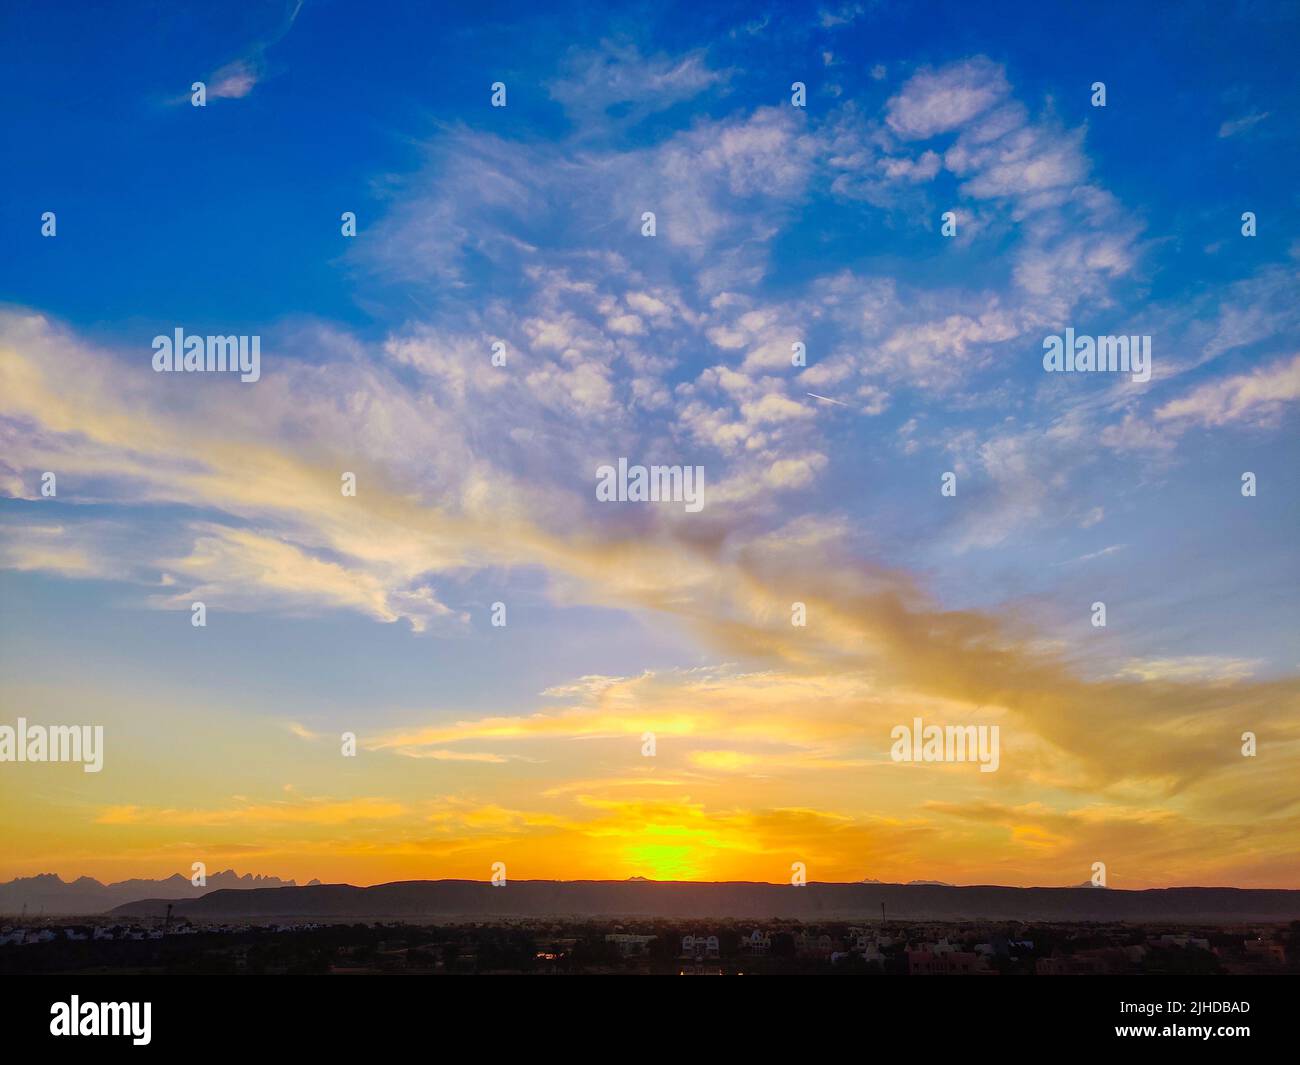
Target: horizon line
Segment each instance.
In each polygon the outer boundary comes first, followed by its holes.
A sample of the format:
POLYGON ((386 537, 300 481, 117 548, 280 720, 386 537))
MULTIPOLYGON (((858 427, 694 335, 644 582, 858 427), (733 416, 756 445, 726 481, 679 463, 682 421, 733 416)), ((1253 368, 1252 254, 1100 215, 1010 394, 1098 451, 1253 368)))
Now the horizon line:
MULTIPOLYGON (((938 888, 961 889, 994 888, 1004 890, 1094 890, 1134 892, 1180 890, 1287 891, 1300 892, 1300 887, 1246 887, 1229 884, 1176 884, 1148 887, 1121 887, 1088 883, 1015 885, 984 882, 963 884, 935 881, 881 881, 877 880, 827 881, 809 880, 799 886, 786 881, 662 879, 640 876, 618 878, 509 878, 502 884, 615 884, 636 883, 703 886, 748 885, 782 887, 835 886, 938 888)), ((272 874, 238 873, 232 868, 210 875, 209 880, 228 872, 240 880, 249 879, 276 880, 281 882, 264 889, 272 890, 314 887, 347 887, 363 890, 400 884, 460 883, 493 886, 493 881, 459 877, 436 877, 388 880, 367 884, 338 881, 301 882, 272 874)), ((60 873, 41 873, 16 877, 0 883, 0 888, 23 881, 53 876, 61 885, 70 886, 81 880, 91 880, 103 887, 134 881, 152 881, 158 884, 177 877, 190 880, 180 872, 162 877, 131 877, 121 880, 103 881, 88 875, 65 880, 60 873)), ((239 890, 231 888, 205 886, 196 890, 239 890)))

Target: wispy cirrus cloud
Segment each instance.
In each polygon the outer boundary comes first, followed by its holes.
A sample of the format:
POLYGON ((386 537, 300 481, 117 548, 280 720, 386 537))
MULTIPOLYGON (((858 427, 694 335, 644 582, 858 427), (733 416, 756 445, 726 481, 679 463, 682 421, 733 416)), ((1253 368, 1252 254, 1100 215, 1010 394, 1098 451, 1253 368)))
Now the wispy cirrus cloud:
POLYGON ((690 99, 726 80, 727 72, 711 69, 704 49, 672 56, 663 53, 644 57, 634 41, 604 40, 597 49, 573 48, 562 62, 562 75, 549 83, 548 90, 585 132, 621 125, 632 125, 651 114, 690 99))
POLYGON ((1220 139, 1232 137, 1248 131, 1270 116, 1268 112, 1256 112, 1243 115, 1237 118, 1224 121, 1219 128, 1218 135, 1220 139))
MULTIPOLYGON (((242 54, 219 66, 203 79, 207 101, 226 99, 237 100, 247 98, 268 75, 267 51, 289 32, 301 11, 304 0, 281 0, 282 13, 270 29, 246 48, 242 54)), ((192 96, 188 92, 173 98, 170 103, 174 105, 190 104, 192 96)))
POLYGON ((1156 419, 1167 422, 1181 422, 1204 426, 1221 426, 1233 423, 1259 424, 1276 421, 1285 406, 1300 399, 1300 354, 1249 371, 1202 384, 1182 396, 1166 402, 1155 411, 1156 419))

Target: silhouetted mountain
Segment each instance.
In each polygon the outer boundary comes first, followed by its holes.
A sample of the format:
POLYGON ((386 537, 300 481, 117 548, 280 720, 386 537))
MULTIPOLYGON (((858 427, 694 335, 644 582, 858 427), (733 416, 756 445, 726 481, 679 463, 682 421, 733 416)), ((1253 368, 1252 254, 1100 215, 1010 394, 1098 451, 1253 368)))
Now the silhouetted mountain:
POLYGON ((0 913, 19 914, 26 905, 29 914, 68 915, 101 913, 127 902, 148 898, 170 900, 196 898, 216 889, 250 890, 264 888, 295 887, 295 881, 271 876, 238 875, 232 869, 208 875, 205 887, 193 887, 189 877, 177 874, 163 880, 136 879, 106 884, 86 876, 66 883, 57 874, 44 874, 0 884, 0 913))
MULTIPOLYGON (((201 898, 175 903, 175 912, 190 917, 222 920, 277 917, 347 918, 402 918, 540 916, 594 917, 879 919, 883 903, 890 919, 1091 921, 1186 920, 1227 922, 1300 919, 1300 891, 1195 887, 1133 891, 1068 888, 810 883, 803 887, 742 882, 712 883, 637 881, 512 881, 501 887, 478 881, 446 880, 390 883, 366 888, 343 885, 211 892, 201 898)), ((114 913, 140 916, 164 913, 166 900, 146 900, 117 907, 114 913)))
MULTIPOLYGON (((914 880, 907 882, 907 886, 918 886, 922 885, 939 886, 955 886, 946 882, 930 880, 914 880)), ((873 878, 865 878, 857 883, 878 885, 887 883, 873 878)))

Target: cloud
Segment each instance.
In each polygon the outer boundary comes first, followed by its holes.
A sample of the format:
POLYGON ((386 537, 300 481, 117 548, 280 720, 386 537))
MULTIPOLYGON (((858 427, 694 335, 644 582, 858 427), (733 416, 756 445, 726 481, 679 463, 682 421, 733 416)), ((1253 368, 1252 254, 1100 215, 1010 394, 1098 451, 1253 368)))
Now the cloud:
POLYGON ((1160 680, 1223 682, 1236 682, 1252 676, 1264 663, 1259 659, 1245 659, 1216 655, 1192 655, 1168 658, 1133 659, 1121 668, 1120 675, 1149 681, 1160 680))
POLYGON ((1300 399, 1300 354, 1247 372, 1207 383, 1157 408, 1154 416, 1161 421, 1186 422, 1194 425, 1215 427, 1238 423, 1250 425, 1268 424, 1276 419, 1285 405, 1300 399))
MULTIPOLYGON (((284 16, 266 34, 248 46, 242 54, 216 69, 205 78, 207 100, 228 99, 242 99, 250 95, 267 75, 266 53, 290 31, 302 8, 304 0, 289 0, 280 5, 284 16)), ((178 105, 191 103, 189 93, 174 98, 171 102, 178 105)))
POLYGON ((701 281, 715 292, 731 279, 756 276, 783 211, 799 202, 812 176, 814 147, 791 108, 767 107, 742 117, 702 121, 648 146, 631 148, 575 143, 525 143, 462 129, 450 129, 430 147, 428 167, 400 180, 397 202, 375 228, 377 238, 358 250, 359 264, 392 281, 438 280, 459 290, 471 290, 485 263, 510 276, 526 275, 530 268, 591 264, 597 246, 606 262, 612 257, 607 249, 640 239, 643 212, 656 213, 657 239, 701 266, 701 281))
POLYGON ((835 6, 828 6, 820 8, 818 16, 818 22, 823 29, 833 29, 843 26, 851 25, 864 14, 865 10, 862 4, 854 3, 843 3, 835 6))
POLYGON ((240 99, 250 94, 259 82, 263 73, 260 63, 250 60, 234 60, 209 76, 207 95, 208 99, 240 99))
POLYGON ((925 70, 915 74, 887 104, 885 121, 890 130, 906 140, 924 139, 959 128, 986 111, 1008 94, 1009 88, 1002 68, 981 56, 936 70, 925 70))
POLYGON ((335 561, 319 558, 298 546, 254 531, 201 523, 193 527, 193 545, 188 556, 158 561, 178 589, 165 596, 154 596, 154 602, 163 608, 186 609, 196 600, 218 609, 239 610, 277 609, 291 611, 312 607, 353 609, 386 623, 405 618, 415 632, 424 632, 434 619, 469 621, 440 602, 428 585, 405 584, 400 572, 384 574, 380 565, 368 573, 335 561))
POLYGON ((83 531, 63 525, 13 521, 0 525, 6 536, 0 544, 0 568, 28 572, 46 572, 72 578, 109 578, 121 575, 96 554, 92 538, 83 535, 83 531))
POLYGON ((1232 120, 1225 120, 1221 125, 1218 132, 1218 137, 1222 139, 1234 136, 1249 130, 1269 116, 1269 112, 1257 112, 1244 115, 1232 120))
MULTIPOLYGON (((164 386, 143 366, 137 372, 31 317, 0 318, 0 390, 5 418, 36 427, 28 441, 59 440, 69 478, 112 467, 122 500, 203 508, 190 552, 176 556, 174 534, 163 538, 168 554, 130 558, 173 575, 176 592, 271 609, 342 608, 387 621, 404 616, 416 627, 452 611, 426 591, 441 577, 499 566, 531 566, 546 575, 552 602, 606 607, 645 615, 692 634, 715 652, 765 664, 765 672, 746 676, 598 678, 581 683, 593 702, 531 715, 508 714, 381 735, 369 748, 448 751, 461 742, 614 737, 648 729, 666 735, 787 743, 804 748, 846 743, 861 726, 863 707, 877 705, 899 720, 898 699, 1000 708, 1023 730, 1077 761, 1076 786, 1111 788, 1123 783, 1161 795, 1185 789, 1221 770, 1224 756, 1212 736, 1266 723, 1282 738, 1294 681, 1241 682, 1230 693, 1188 681, 1087 680, 1065 658, 1039 650, 1010 614, 943 609, 907 574, 857 558, 831 524, 809 552, 803 534, 758 535, 744 508, 726 511, 710 537, 668 518, 632 527, 601 522, 607 512, 545 482, 528 488, 480 454, 470 461, 447 441, 464 438, 453 397, 447 409, 408 395, 381 371, 340 361, 323 368, 285 363, 269 370, 254 389, 191 378, 164 386), (338 470, 359 470, 358 499, 339 495, 338 470), (803 601, 813 622, 806 630, 790 627, 789 608, 803 601), (58 386, 70 373, 86 387, 73 391, 58 386), (390 488, 411 452, 421 458, 390 488), (816 716, 791 710, 817 704, 816 716), (214 436, 195 425, 221 427, 214 436)), ((1019 488, 1006 498, 1016 508, 1045 505, 1033 477, 1051 485, 1086 424, 1064 422, 1052 432, 1012 435, 985 447, 981 460, 994 481, 1019 488)), ((754 483, 784 489, 806 485, 826 459, 797 452, 748 468, 754 483)), ((716 388, 735 388, 743 407, 753 382, 718 374, 716 388)), ((747 499, 753 484, 732 479, 721 486, 747 499)), ((21 473, 35 458, 21 450, 8 458, 21 473)), ((517 413, 527 424, 531 404, 521 391, 517 413)), ((114 541, 92 535, 92 542, 113 557, 114 541)), ((1272 387, 1248 395, 1277 398, 1272 387)))
POLYGON ((411 758, 444 761, 492 764, 504 764, 511 760, 503 756, 485 752, 466 752, 441 749, 426 749, 416 750, 398 749, 396 753, 411 758))
POLYGON ((359 821, 390 821, 403 816, 408 812, 404 804, 383 798, 360 798, 340 800, 316 798, 272 803, 243 803, 230 807, 207 809, 179 809, 126 805, 106 807, 95 818, 95 824, 107 826, 147 824, 175 828, 254 826, 283 824, 344 825, 359 821))
POLYGON ((547 84, 550 94, 581 127, 591 125, 602 131, 611 124, 632 125, 651 114, 692 98, 725 80, 726 73, 709 69, 703 50, 671 57, 661 53, 651 57, 643 57, 635 43, 606 40, 595 50, 572 49, 565 60, 563 75, 547 84))

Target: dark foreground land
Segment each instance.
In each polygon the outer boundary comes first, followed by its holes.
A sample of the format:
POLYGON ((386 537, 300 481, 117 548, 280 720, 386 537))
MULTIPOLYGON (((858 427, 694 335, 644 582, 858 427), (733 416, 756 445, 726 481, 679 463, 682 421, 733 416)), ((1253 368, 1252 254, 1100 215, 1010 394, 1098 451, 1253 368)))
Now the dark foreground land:
POLYGON ((1283 974, 1300 972, 1300 922, 1201 926, 1179 923, 906 922, 847 923, 843 922, 523 919, 426 924, 389 922, 320 924, 308 918, 268 922, 132 919, 109 916, 78 924, 52 920, 23 929, 23 939, 0 944, 0 974, 663 974, 667 975, 796 974, 957 975, 1283 974))

